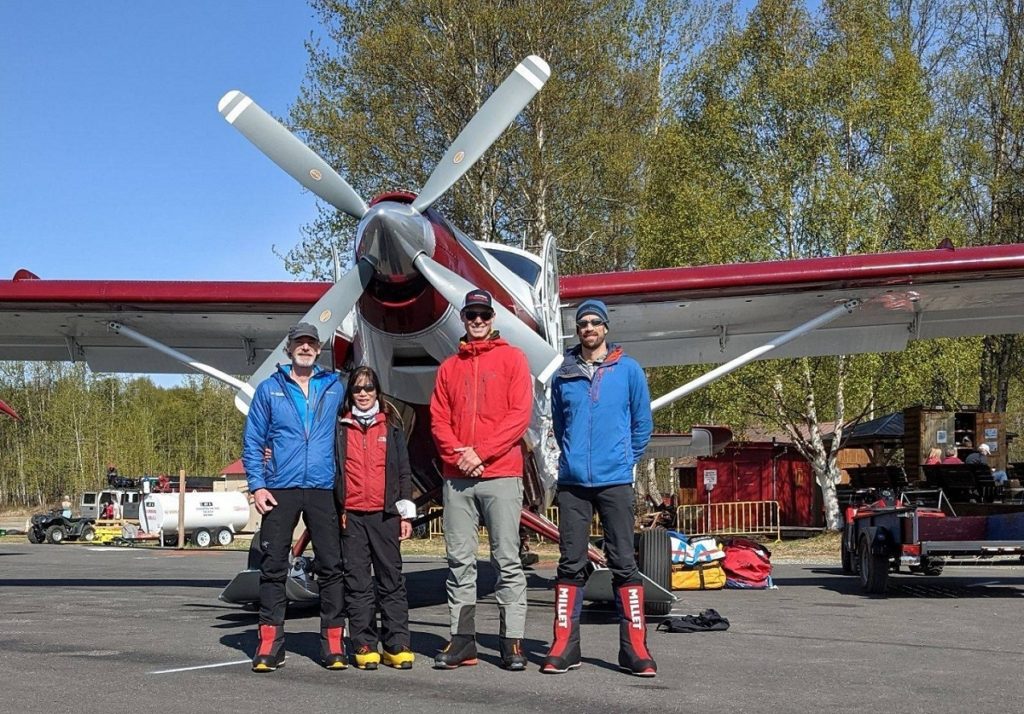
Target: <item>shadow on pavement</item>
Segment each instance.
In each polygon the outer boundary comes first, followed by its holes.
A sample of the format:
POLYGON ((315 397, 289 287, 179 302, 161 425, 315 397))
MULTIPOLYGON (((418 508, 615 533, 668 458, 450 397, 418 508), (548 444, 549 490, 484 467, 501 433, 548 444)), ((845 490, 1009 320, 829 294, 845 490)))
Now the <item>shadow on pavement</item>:
POLYGON ((840 568, 811 568, 810 572, 820 577, 780 577, 773 580, 780 587, 812 587, 861 598, 964 598, 1024 598, 1024 576, 1002 574, 994 568, 991 575, 970 577, 955 574, 955 566, 939 576, 926 576, 906 573, 890 574, 885 594, 871 595, 863 592, 858 576, 843 574, 840 568), (833 576, 824 578, 820 575, 833 576))

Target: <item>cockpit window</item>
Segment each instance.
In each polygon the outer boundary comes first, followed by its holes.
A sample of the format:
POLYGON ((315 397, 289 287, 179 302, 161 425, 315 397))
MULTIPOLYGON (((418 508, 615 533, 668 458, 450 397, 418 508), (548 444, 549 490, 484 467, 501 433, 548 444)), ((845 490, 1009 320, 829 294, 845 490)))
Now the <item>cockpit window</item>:
POLYGON ((533 260, 522 255, 515 253, 498 249, 492 249, 484 246, 484 250, 491 256, 495 258, 515 274, 519 277, 528 282, 531 286, 535 286, 541 271, 541 267, 533 260))

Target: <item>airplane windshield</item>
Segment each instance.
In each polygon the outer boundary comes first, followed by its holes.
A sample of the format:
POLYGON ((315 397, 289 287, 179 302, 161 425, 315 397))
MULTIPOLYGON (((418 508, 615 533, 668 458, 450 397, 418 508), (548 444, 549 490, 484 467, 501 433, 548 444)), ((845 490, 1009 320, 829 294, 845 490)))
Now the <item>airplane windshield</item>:
POLYGON ((536 262, 525 256, 515 253, 503 250, 494 250, 485 247, 486 252, 491 256, 495 258, 516 275, 526 281, 532 286, 536 285, 538 279, 541 271, 540 265, 536 262))

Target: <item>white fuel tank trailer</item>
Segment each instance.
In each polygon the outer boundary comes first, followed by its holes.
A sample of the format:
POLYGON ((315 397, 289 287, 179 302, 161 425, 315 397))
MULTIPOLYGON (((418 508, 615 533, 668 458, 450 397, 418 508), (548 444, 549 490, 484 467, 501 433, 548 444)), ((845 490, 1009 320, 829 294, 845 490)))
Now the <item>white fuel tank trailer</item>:
MULTIPOLYGON (((184 528, 187 538, 197 547, 208 547, 212 545, 228 546, 234 539, 234 534, 248 523, 250 512, 249 502, 245 494, 237 492, 187 492, 184 496, 184 528)), ((163 532, 166 543, 177 542, 179 514, 179 493, 152 493, 145 496, 139 514, 140 528, 149 533, 163 532)))

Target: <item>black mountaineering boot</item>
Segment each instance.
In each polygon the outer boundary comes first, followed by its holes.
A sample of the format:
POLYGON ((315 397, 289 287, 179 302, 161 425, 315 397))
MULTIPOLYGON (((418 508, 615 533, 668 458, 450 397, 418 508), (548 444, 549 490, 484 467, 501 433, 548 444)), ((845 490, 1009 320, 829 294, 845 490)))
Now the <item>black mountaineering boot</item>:
POLYGON ((541 668, 542 673, 563 673, 581 666, 580 629, 580 620, 582 601, 582 587, 576 584, 564 583, 556 583, 555 611, 552 644, 541 668))
POLYGON ((451 639, 446 645, 435 657, 433 668, 438 669, 454 669, 461 666, 470 666, 478 663, 475 635, 453 635, 451 639))
POLYGON ((283 625, 260 624, 258 630, 258 642, 257 651, 252 662, 252 672, 271 672, 284 665, 285 655, 284 642, 285 638, 283 625))
POLYGON ((506 670, 515 671, 521 671, 525 669, 527 659, 523 652, 521 639, 515 638, 499 637, 500 666, 506 670))

